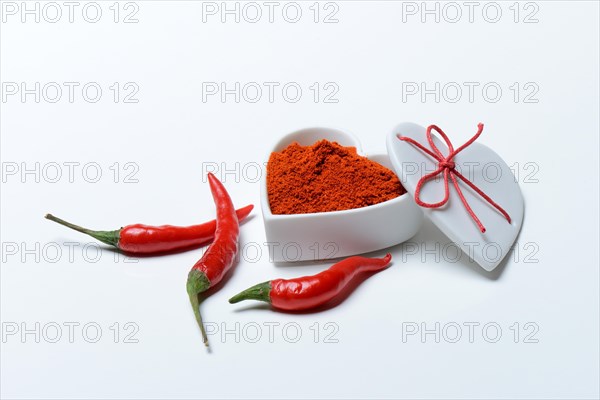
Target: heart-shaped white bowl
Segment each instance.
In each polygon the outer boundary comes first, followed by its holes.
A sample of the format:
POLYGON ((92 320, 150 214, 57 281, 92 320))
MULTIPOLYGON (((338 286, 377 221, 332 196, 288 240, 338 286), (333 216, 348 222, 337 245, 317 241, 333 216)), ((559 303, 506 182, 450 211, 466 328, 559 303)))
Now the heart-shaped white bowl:
MULTIPOLYGON (((503 208, 511 217, 510 224, 500 213, 462 181, 458 183, 465 198, 472 210, 487 228, 486 232, 482 233, 470 217, 452 184, 449 185, 449 202, 441 208, 427 208, 423 211, 433 223, 471 258, 488 271, 493 271, 510 252, 521 228, 524 214, 524 200, 519 186, 506 162, 490 148, 476 141, 459 153, 453 160, 466 177, 503 208), (491 178, 486 173, 488 165, 493 167, 495 177, 491 178)), ((428 156, 408 143, 398 139, 398 135, 409 137, 429 148, 425 127, 412 123, 401 123, 388 135, 387 144, 392 163, 402 183, 409 192, 414 194, 421 177, 437 169, 437 164, 428 156)), ((433 179, 421 187, 421 199, 428 202, 436 202, 444 197, 444 179, 433 179)), ((448 154, 448 149, 441 139, 434 135, 432 140, 443 154, 448 154)))
MULTIPOLYGON (((406 193, 396 198, 371 206, 341 211, 284 215, 272 214, 269 204, 266 174, 263 174, 261 182, 261 204, 271 262, 287 262, 329 259, 365 253, 389 247, 404 242, 416 234, 422 225, 423 214, 410 195, 406 193)), ((363 155, 359 141, 351 134, 337 129, 318 127, 298 130, 287 135, 277 142, 270 152, 279 152, 295 141, 304 147, 323 139, 336 142, 343 146, 351 146, 357 149, 358 154, 363 155)), ((388 156, 381 154, 367 157, 393 170, 388 156)))

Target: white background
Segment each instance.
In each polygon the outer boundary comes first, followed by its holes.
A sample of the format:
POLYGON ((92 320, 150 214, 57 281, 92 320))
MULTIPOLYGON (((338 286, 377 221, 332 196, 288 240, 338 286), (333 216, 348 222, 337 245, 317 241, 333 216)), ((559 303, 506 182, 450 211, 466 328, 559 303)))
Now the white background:
POLYGON ((82 1, 70 24, 65 5, 62 19, 55 23, 6 13, 0 29, 0 72, 4 96, 7 83, 80 83, 71 104, 66 89, 57 103, 18 94, 3 98, 1 105, 1 153, 3 176, 1 199, 1 316, 3 330, 40 327, 39 344, 34 334, 5 336, 1 345, 1 395, 5 398, 381 397, 432 398, 595 398, 599 397, 598 152, 598 2, 521 2, 516 23, 514 2, 497 3, 503 15, 493 24, 494 10, 479 2, 470 23, 467 7, 460 3, 463 18, 452 24, 455 11, 438 2, 441 17, 404 14, 421 3, 337 1, 336 23, 322 23, 332 6, 321 5, 317 24, 309 2, 299 2, 303 15, 297 24, 284 20, 281 2, 269 24, 266 5, 259 23, 203 15, 201 1, 136 1, 138 23, 121 22, 133 9, 120 2, 119 22, 114 23, 113 2, 101 3, 101 21, 91 24, 82 17, 82 1), (251 303, 227 304, 227 298, 250 285, 273 278, 315 274, 330 265, 330 261, 278 267, 268 261, 254 170, 242 167, 265 161, 268 149, 281 135, 306 126, 334 126, 356 133, 368 154, 385 151, 385 135, 401 120, 442 126, 457 145, 471 137, 480 121, 487 125, 480 141, 496 150, 517 173, 526 204, 525 221, 514 253, 504 267, 488 274, 463 257, 457 262, 425 250, 448 246, 448 240, 428 222, 412 241, 420 250, 411 255, 402 244, 391 249, 395 263, 387 270, 367 279, 341 305, 319 313, 283 314, 251 303), (96 229, 115 229, 130 223, 187 225, 213 218, 214 205, 202 169, 212 162, 233 170, 238 162, 241 170, 222 177, 236 205, 256 204, 253 216, 242 228, 241 244, 249 250, 225 286, 202 304, 205 320, 235 332, 227 335, 211 334, 212 353, 204 348, 184 289, 188 270, 203 252, 199 250, 130 263, 104 248, 96 262, 78 246, 70 260, 67 242, 93 243, 91 239, 42 219, 47 212, 96 229), (258 103, 212 96, 203 101, 202 82, 241 82, 297 82, 304 91, 298 103, 287 102, 277 90, 272 104, 265 93, 258 103), (456 94, 402 96, 406 83, 479 83, 471 102, 465 85, 461 100, 451 103, 456 94), (136 103, 113 102, 113 82, 137 84, 136 103), (310 85, 337 84, 336 103, 315 102, 310 85), (96 104, 82 98, 81 86, 95 81, 104 91, 96 104), (96 323, 103 331, 98 343, 89 343, 82 329, 85 323, 96 323), (483 96, 480 88, 491 82, 503 89, 497 103, 483 96), (52 165, 78 161, 72 184, 65 165, 58 183, 52 165), (83 164, 99 164, 103 176, 98 183, 87 183, 95 174, 82 175, 83 164), (38 162, 41 175, 5 175, 15 165, 33 169, 38 162), (439 322, 439 344, 434 334, 406 336, 409 326, 434 330, 439 322), (137 164, 136 183, 124 183, 127 162, 137 164), (140 328, 126 344, 127 321, 140 328), (494 343, 495 330, 482 333, 483 325, 502 328, 501 337, 494 343), (71 344, 65 323, 79 323, 71 344), (282 332, 288 322, 303 330, 295 344, 295 329, 282 332), (55 323, 62 327, 62 336, 53 344, 55 323), (478 323, 471 341, 466 323, 478 323), (118 161, 120 173, 117 179, 110 167, 118 161), (456 325, 462 327, 462 336, 454 343, 456 325), (271 338, 266 323, 277 323, 271 338), (262 337, 252 344, 258 324, 262 337), (519 97, 509 88, 518 81, 519 97), (115 343, 115 322, 121 332, 115 343))

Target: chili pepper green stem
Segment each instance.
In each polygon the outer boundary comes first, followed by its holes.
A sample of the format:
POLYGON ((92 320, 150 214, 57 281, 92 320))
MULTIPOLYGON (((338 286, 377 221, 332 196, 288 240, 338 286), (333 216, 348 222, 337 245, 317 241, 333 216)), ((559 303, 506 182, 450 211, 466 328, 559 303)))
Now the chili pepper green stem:
POLYGON ((209 345, 207 336, 199 308, 200 304, 199 299, 199 295, 210 287, 210 282, 204 273, 196 269, 192 269, 189 273, 186 287, 194 313, 197 322, 200 328, 204 344, 208 347, 209 345))
POLYGON ((54 216, 51 214, 46 214, 45 218, 77 231, 88 235, 104 243, 118 248, 118 245, 120 237, 120 230, 108 231, 96 231, 92 230, 73 224, 54 216))
POLYGON ((245 290, 236 295, 229 299, 229 303, 233 304, 245 300, 255 300, 264 301, 270 303, 271 301, 270 297, 271 287, 271 280, 266 282, 260 283, 245 290))

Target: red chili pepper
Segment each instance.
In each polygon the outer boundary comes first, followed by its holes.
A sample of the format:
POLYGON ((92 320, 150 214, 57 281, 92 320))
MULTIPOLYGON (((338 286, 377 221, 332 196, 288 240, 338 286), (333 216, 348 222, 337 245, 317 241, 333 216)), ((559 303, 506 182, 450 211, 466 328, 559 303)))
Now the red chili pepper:
POLYGON ((244 300, 253 299, 268 302, 275 308, 286 310, 304 310, 317 307, 328 302, 341 292, 344 288, 358 273, 379 271, 387 267, 392 258, 389 253, 383 258, 369 258, 357 256, 351 257, 336 263, 327 270, 315 275, 286 280, 282 279, 276 279, 258 284, 232 297, 229 302, 233 304, 244 300))
POLYGON ((229 195, 223 185, 213 174, 209 173, 208 178, 211 190, 217 210, 215 238, 202 257, 192 268, 189 273, 187 283, 187 291, 198 323, 202 333, 204 343, 208 347, 208 339, 203 324, 199 308, 199 295, 218 284, 226 273, 230 270, 233 265, 238 249, 239 225, 235 210, 229 195))
MULTIPOLYGON (((139 224, 129 225, 115 231, 94 231, 72 224, 50 214, 46 214, 45 218, 91 236, 106 244, 114 246, 125 252, 134 255, 147 255, 189 249, 201 246, 213 240, 217 225, 216 219, 202 224, 183 227, 170 225, 154 226, 139 224)), ((247 217, 253 208, 252 204, 235 211, 240 222, 247 217)))

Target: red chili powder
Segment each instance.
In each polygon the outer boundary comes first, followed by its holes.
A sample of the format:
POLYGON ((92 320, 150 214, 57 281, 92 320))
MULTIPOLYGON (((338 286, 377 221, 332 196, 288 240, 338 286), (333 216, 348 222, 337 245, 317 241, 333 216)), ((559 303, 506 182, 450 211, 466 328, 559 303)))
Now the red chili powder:
POLYGON ((344 147, 335 142, 322 140, 310 146, 302 146, 296 143, 291 144, 281 151, 272 153, 269 159, 267 170, 267 188, 270 207, 273 214, 300 214, 344 210, 365 207, 386 201, 399 196, 406 192, 394 172, 383 166, 362 156, 358 155, 355 147, 344 147))

